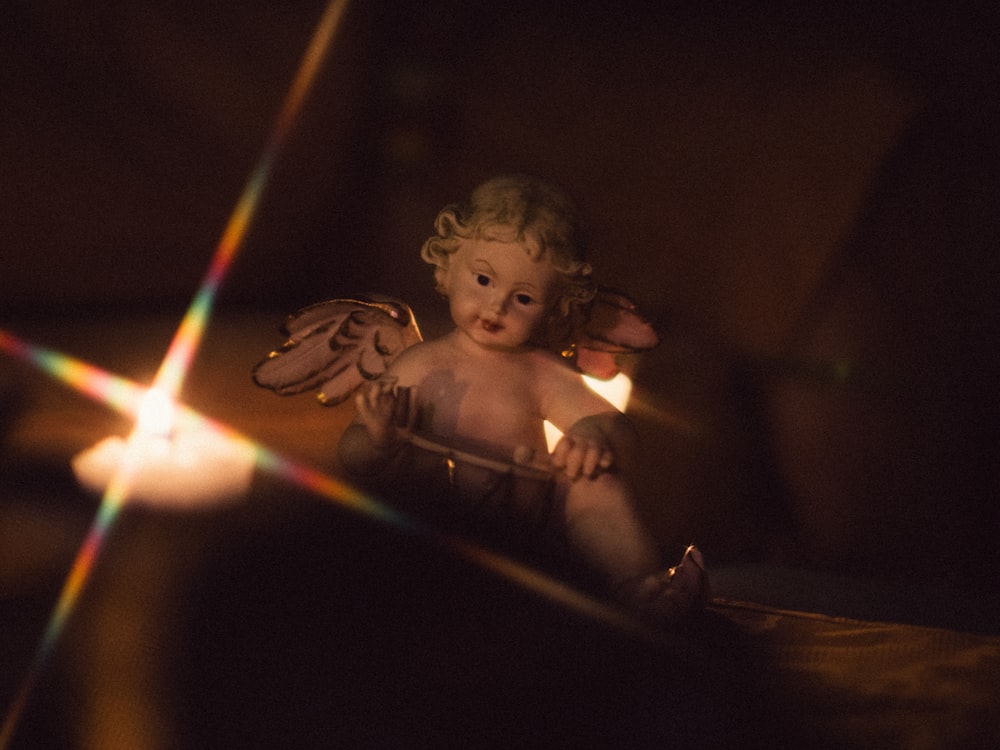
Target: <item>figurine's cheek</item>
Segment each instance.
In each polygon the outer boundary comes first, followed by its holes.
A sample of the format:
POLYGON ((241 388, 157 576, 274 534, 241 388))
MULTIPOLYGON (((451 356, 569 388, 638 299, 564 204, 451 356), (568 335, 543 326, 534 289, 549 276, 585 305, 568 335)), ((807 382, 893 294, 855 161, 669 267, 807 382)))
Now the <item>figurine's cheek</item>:
POLYGON ((452 316, 456 321, 468 319, 475 319, 478 315, 480 307, 476 302, 475 299, 468 296, 463 295, 451 299, 451 312, 452 316))
POLYGON ((525 309, 517 310, 516 315, 517 320, 527 329, 531 329, 540 324, 543 317, 542 312, 538 309, 531 308, 525 309))
POLYGON ((488 288, 475 285, 469 290, 469 298, 476 301, 477 304, 488 304, 491 298, 490 290, 488 288))

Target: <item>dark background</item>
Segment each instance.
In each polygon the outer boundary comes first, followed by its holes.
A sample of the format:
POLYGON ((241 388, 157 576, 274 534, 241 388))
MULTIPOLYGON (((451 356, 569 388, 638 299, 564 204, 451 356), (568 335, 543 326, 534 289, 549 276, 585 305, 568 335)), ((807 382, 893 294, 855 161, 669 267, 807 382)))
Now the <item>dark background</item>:
MULTIPOLYGON (((585 208, 599 278, 631 293, 662 328, 665 343, 640 363, 637 415, 653 465, 641 479, 653 523, 669 540, 700 538, 721 556, 774 555, 832 566, 894 565, 899 573, 943 562, 972 576, 995 546, 997 152, 995 14, 987 4, 929 6, 903 15, 861 4, 815 4, 767 10, 723 4, 676 10, 673 4, 588 11, 556 3, 441 3, 359 3, 350 9, 322 75, 274 171, 241 255, 220 296, 219 311, 288 310, 320 299, 375 290, 410 300, 429 334, 442 329, 442 310, 417 251, 438 209, 496 171, 531 171, 563 183, 585 208)), ((246 179, 257 161, 322 3, 103 3, 96 8, 37 1, 14 4, 4 25, 0 305, 6 321, 183 312, 246 179)))
MULTIPOLYGON (((663 344, 638 362, 633 416, 645 441, 638 481, 643 514, 669 554, 696 540, 714 564, 782 564, 883 581, 967 590, 985 599, 996 596, 998 453, 998 191, 997 12, 991 3, 930 3, 900 13, 871 3, 610 4, 599 10, 568 3, 384 2, 352 5, 319 80, 275 168, 245 246, 221 294, 210 335, 228 336, 218 361, 243 373, 278 339, 282 314, 317 300, 378 290, 408 300, 430 336, 448 324, 418 251, 438 209, 496 172, 527 171, 558 181, 583 207, 598 278, 634 296, 661 329, 663 344), (264 320, 261 336, 231 336, 226 320, 264 320)), ((106 367, 129 359, 129 340, 82 341, 73 331, 152 317, 180 320, 264 144, 323 3, 111 1, 93 5, 37 0, 8 6, 0 33, 0 165, 0 327, 44 331, 106 367)), ((237 374, 230 384, 229 412, 252 410, 263 434, 279 419, 277 402, 237 374)), ((318 412, 288 439, 318 446, 318 412)), ((24 374, 4 362, 5 404, 24 374)))
MULTIPOLYGON (((443 312, 417 251, 438 209, 496 171, 530 171, 561 182, 583 205, 599 278, 632 294, 662 328, 665 344, 642 361, 637 383, 659 418, 635 406, 655 468, 640 479, 654 525, 671 540, 698 538, 720 555, 769 554, 834 566, 897 565, 897 573, 946 565, 958 576, 975 574, 995 531, 997 218, 996 13, 989 4, 927 5, 905 14, 860 3, 796 4, 764 10, 745 4, 659 4, 592 10, 561 3, 383 3, 350 7, 331 57, 273 174, 241 255, 221 294, 219 310, 290 310, 316 300, 374 290, 408 299, 430 335, 441 329, 443 312)), ((5 320, 183 312, 263 145, 323 4, 315 3, 206 3, 15 3, 3 27, 0 229, 3 245, 0 304, 5 320)))
MULTIPOLYGON (((408 300, 429 336, 449 324, 418 251, 438 210, 496 172, 530 171, 562 183, 583 206, 597 278, 634 296, 662 331, 663 343, 636 363, 632 415, 643 439, 637 481, 643 515, 671 561, 694 540, 717 569, 763 565, 835 575, 868 603, 905 586, 914 620, 928 619, 941 590, 994 602, 998 563, 998 184, 997 13, 992 3, 929 3, 899 11, 873 3, 609 3, 602 9, 555 2, 358 2, 350 7, 330 57, 273 171, 244 247, 224 287, 185 397, 190 403, 301 459, 333 470, 333 447, 351 407, 325 410, 260 391, 248 379, 251 365, 277 344, 283 314, 321 299, 377 291, 408 300)), ((328 704, 299 699, 331 683, 361 714, 343 737, 363 738, 385 685, 331 678, 343 663, 311 660, 352 641, 351 675, 398 661, 394 722, 437 703, 408 701, 437 656, 459 675, 472 663, 503 676, 494 695, 515 717, 534 700, 528 730, 555 732, 544 714, 567 708, 532 679, 560 674, 576 685, 602 685, 577 695, 586 714, 614 694, 636 700, 607 732, 626 736, 640 716, 652 735, 678 729, 713 746, 711 710, 741 694, 741 679, 687 686, 673 663, 584 627, 567 639, 563 614, 525 605, 522 594, 397 542, 394 536, 345 525, 291 491, 267 486, 245 511, 221 510, 208 521, 139 511, 127 514, 63 656, 80 667, 82 689, 50 675, 28 728, 62 747, 74 715, 100 703, 76 734, 128 737, 128 730, 101 717, 128 717, 157 737, 163 703, 119 700, 104 678, 121 673, 121 694, 142 696, 125 667, 146 657, 191 688, 185 701, 211 703, 226 720, 216 736, 273 728, 268 711, 336 733, 339 715, 312 716, 328 704), (396 623, 421 615, 418 651, 396 623), (519 634, 498 651, 481 650, 502 631, 519 634), (522 674, 510 654, 549 665, 522 674), (661 702, 684 705, 684 721, 659 711, 661 702), (652 693, 632 678, 645 659, 652 693), (270 702, 277 672, 283 700, 270 702)), ((259 157, 324 3, 119 0, 91 4, 37 0, 8 4, 0 31, 0 326, 135 378, 149 378, 199 283, 239 194, 259 157)), ((0 556, 7 632, 19 634, 5 661, 5 693, 18 682, 92 512, 67 470, 72 455, 126 425, 8 359, 0 360, 4 490, 0 556)), ((750 719, 754 701, 717 723, 720 735, 750 719)), ((209 715, 186 722, 193 733, 212 737, 209 715)), ((601 721, 577 726, 582 739, 601 721)), ((468 714, 466 728, 491 717, 468 714)))

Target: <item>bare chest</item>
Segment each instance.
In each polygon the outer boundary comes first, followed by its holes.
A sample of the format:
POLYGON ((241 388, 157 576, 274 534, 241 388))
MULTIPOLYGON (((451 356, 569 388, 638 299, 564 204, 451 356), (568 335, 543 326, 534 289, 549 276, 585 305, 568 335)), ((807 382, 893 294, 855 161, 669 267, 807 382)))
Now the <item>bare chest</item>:
POLYGON ((446 438, 453 437, 490 445, 506 451, 520 445, 536 447, 543 438, 543 428, 530 369, 515 362, 497 361, 484 366, 467 363, 428 372, 417 388, 421 429, 446 438))

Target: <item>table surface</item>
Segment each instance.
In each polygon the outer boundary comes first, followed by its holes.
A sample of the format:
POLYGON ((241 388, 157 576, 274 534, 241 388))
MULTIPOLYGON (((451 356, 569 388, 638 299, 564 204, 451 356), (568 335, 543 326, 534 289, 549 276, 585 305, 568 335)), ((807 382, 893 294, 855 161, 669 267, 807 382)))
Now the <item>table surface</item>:
MULTIPOLYGON (((895 595, 899 606, 867 606, 886 592, 808 572, 735 568, 719 571, 711 616, 732 626, 765 667, 772 720, 793 716, 796 730, 845 747, 969 747, 1000 730, 1000 639, 988 605, 968 630, 946 616, 947 602, 936 595, 922 597, 918 586, 895 595)), ((323 571, 340 552, 312 550, 323 545, 302 529, 302 518, 320 512, 319 527, 339 527, 341 516, 301 497, 285 502, 282 483, 258 478, 247 505, 212 508, 188 516, 149 509, 132 511, 119 527, 47 677, 57 688, 32 702, 22 734, 46 745, 168 746, 177 728, 164 718, 179 710, 173 659, 190 657, 188 614, 193 592, 235 560, 266 578, 281 569, 285 577, 262 586, 256 613, 263 623, 286 622, 281 612, 282 590, 301 577, 317 583, 305 569, 319 561, 323 571), (268 568, 246 549, 233 550, 249 537, 281 557, 268 568)), ((0 506, 0 611, 7 647, 2 663, 4 706, 8 705, 40 640, 52 606, 96 511, 97 501, 74 484, 69 458, 110 434, 125 434, 129 422, 28 367, 0 359, 0 409, 4 410, 2 502, 0 506)), ((188 404, 307 464, 331 470, 334 441, 351 416, 350 406, 321 409, 308 397, 278 398, 249 381, 253 361, 280 343, 280 314, 264 312, 221 317, 211 326, 182 394, 188 404)), ((136 320, 37 321, 12 331, 34 342, 78 357, 148 383, 174 330, 169 315, 136 320)), ((386 533, 353 530, 340 540, 348 547, 368 538, 370 548, 336 564, 362 578, 372 574, 363 561, 398 565, 396 546, 384 548, 386 533)), ((427 588, 430 603, 455 602, 443 589, 464 590, 465 578, 451 580, 453 564, 429 564, 449 584, 427 588)), ((397 605, 396 573, 369 583, 377 601, 390 610, 397 605)), ((562 618, 555 625, 531 605, 524 609, 548 636, 576 633, 562 618)), ((443 618, 450 628, 484 623, 464 609, 443 618)), ((398 637, 399 620, 386 621, 374 629, 390 642, 398 637)), ((518 640, 509 654, 515 661, 539 646, 518 640)), ((580 666, 559 656, 549 666, 572 675, 580 666)), ((239 671, 214 664, 219 676, 239 684, 239 671)), ((239 604, 207 618, 229 623, 239 604)), ((511 592, 478 582, 501 603, 511 592)), ((256 630, 239 642, 240 648, 257 649, 256 630)), ((355 606, 359 592, 335 594, 355 606)), ((284 643, 279 650, 296 653, 296 643, 284 643)), ((334 617, 335 628, 357 628, 334 617)), ((689 634, 678 637, 681 647, 692 642, 689 634)), ((514 615, 493 611, 498 622, 514 615)), ((252 596, 245 582, 240 595, 252 596)))

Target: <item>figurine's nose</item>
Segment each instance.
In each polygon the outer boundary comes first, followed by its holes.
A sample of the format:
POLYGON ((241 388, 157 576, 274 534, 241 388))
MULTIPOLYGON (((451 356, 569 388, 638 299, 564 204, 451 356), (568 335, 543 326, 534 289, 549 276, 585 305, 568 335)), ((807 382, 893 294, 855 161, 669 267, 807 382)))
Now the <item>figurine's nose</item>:
POLYGON ((500 315, 504 313, 506 308, 506 299, 505 295, 499 292, 496 292, 490 296, 489 307, 490 311, 500 315))

